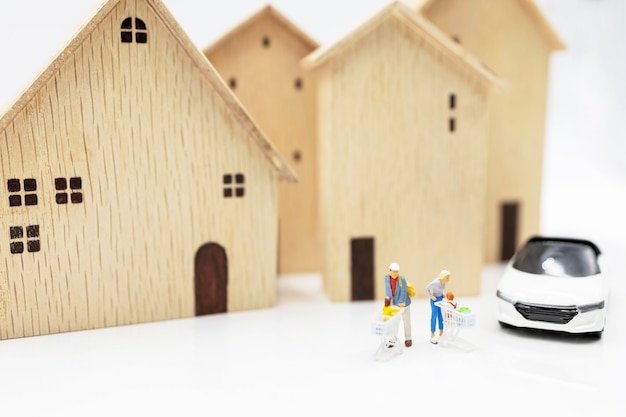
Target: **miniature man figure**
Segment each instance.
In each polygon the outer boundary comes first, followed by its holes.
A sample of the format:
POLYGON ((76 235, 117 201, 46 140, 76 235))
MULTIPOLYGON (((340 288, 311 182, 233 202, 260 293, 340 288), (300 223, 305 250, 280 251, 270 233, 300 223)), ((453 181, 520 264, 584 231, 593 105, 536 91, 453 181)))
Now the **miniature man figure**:
POLYGON ((411 300, 408 294, 408 286, 405 277, 399 275, 400 266, 396 263, 392 263, 389 267, 389 274, 385 275, 385 286, 386 296, 390 297, 392 305, 403 308, 402 319, 404 327, 405 344, 406 348, 412 346, 411 334, 410 309, 411 300))
POLYGON ((434 280, 426 286, 426 293, 430 299, 431 311, 431 334, 430 339, 431 343, 436 344, 438 343, 435 337, 435 330, 438 323, 439 337, 443 335, 444 328, 443 319, 440 307, 435 304, 443 299, 445 292, 445 288, 450 278, 451 274, 446 270, 442 270, 434 280))

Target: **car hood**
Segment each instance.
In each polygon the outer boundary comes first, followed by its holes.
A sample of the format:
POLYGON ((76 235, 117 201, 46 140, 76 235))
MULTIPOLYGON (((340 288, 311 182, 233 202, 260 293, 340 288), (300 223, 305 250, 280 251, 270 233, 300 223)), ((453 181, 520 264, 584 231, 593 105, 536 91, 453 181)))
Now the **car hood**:
POLYGON ((569 306, 574 305, 578 306, 595 303, 606 300, 608 293, 602 273, 588 277, 559 277, 526 273, 512 268, 508 268, 498 285, 497 289, 513 303, 518 301, 526 303, 549 305, 569 306))

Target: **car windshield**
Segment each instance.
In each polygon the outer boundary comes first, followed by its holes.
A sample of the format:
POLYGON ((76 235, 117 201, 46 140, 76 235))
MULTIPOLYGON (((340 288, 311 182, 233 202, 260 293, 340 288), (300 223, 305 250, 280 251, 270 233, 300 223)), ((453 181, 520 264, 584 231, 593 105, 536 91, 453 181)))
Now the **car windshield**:
POLYGON ((531 241, 524 246, 515 256, 513 263, 513 267, 521 271, 534 274, 556 276, 582 277, 594 275, 600 272, 596 254, 592 248, 586 245, 574 242, 552 241, 531 241))

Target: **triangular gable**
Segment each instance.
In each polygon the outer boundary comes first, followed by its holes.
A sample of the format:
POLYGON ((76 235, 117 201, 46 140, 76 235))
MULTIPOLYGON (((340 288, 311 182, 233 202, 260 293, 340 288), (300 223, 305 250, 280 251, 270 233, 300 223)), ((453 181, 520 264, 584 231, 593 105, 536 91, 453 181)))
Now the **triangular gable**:
POLYGON ((340 40, 326 47, 319 48, 303 59, 302 64, 305 68, 311 69, 321 65, 340 54, 389 19, 397 19, 428 41, 446 57, 465 68, 469 69, 481 80, 491 87, 499 89, 506 89, 506 83, 502 80, 492 71, 470 54, 461 46, 450 39, 431 23, 401 2, 395 1, 386 6, 365 22, 340 40))
MULTIPOLYGON (((548 43, 548 44, 552 50, 565 50, 565 45, 539 8, 533 0, 518 0, 520 4, 529 15, 531 19, 548 43)), ((423 14, 427 13, 427 9, 439 0, 421 0, 414 9, 423 14)))
MULTIPOLYGON (((201 73, 223 100, 227 107, 241 124, 269 162, 276 170, 280 178, 289 181, 297 181, 296 175, 279 154, 275 148, 262 132, 248 113, 226 85, 217 72, 202 53, 192 42, 160 0, 135 0, 144 2, 155 14, 178 42, 201 73)), ((50 79, 55 76, 64 64, 85 41, 99 24, 113 9, 122 0, 108 0, 96 13, 52 62, 37 78, 0 119, 0 131, 4 130, 25 108, 50 79)))
POLYGON ((533 21, 546 39, 553 50, 565 50, 565 45, 539 8, 533 0, 519 0, 522 5, 530 15, 533 21))
POLYGON ((218 49, 227 42, 232 39, 237 37, 237 35, 264 17, 269 17, 306 45, 310 50, 314 50, 319 47, 318 43, 271 5, 267 5, 250 16, 238 25, 226 33, 202 51, 208 56, 214 51, 218 49))

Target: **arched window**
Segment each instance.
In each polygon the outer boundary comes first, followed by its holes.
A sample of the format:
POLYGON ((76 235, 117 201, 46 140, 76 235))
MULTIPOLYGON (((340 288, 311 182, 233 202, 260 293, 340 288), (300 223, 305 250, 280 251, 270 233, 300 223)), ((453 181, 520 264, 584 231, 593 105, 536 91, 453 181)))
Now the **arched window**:
POLYGON ((145 24, 143 20, 136 18, 128 17, 122 22, 121 27, 121 41, 124 43, 133 43, 133 34, 134 32, 135 43, 147 43, 147 29, 145 24))

